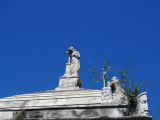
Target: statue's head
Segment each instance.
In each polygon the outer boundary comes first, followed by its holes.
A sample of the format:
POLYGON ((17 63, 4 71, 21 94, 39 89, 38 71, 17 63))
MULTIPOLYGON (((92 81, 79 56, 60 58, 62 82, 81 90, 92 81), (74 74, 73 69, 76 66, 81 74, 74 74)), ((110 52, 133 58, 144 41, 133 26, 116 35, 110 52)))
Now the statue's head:
POLYGON ((111 80, 111 86, 110 84, 112 91, 116 93, 120 91, 121 88, 118 77, 114 76, 113 76, 111 80))
POLYGON ((75 48, 71 46, 71 47, 68 48, 68 50, 69 50, 75 51, 75 48))
POLYGON ((137 110, 138 114, 146 116, 148 116, 148 107, 147 96, 147 92, 144 92, 140 94, 137 96, 137 103, 138 101, 137 109, 138 111, 137 110))
POLYGON ((67 54, 71 54, 75 51, 77 50, 73 49, 75 48, 71 46, 71 47, 68 48, 67 54))
POLYGON ((114 76, 112 77, 112 81, 118 81, 119 80, 118 77, 114 76))
POLYGON ((68 54, 72 54, 73 52, 74 51, 75 51, 74 47, 71 46, 71 48, 70 46, 66 52, 68 54))

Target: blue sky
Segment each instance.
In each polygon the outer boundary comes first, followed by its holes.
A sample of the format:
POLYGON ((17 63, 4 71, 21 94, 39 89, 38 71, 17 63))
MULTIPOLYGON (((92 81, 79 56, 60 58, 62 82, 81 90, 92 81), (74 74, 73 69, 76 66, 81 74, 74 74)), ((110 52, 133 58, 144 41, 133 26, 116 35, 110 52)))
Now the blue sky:
POLYGON ((64 73, 67 58, 65 52, 69 46, 74 46, 81 54, 81 68, 80 75, 84 82, 83 87, 87 89, 101 89, 103 83, 97 83, 92 80, 92 76, 87 69, 88 68, 94 67, 100 70, 105 60, 110 60, 113 66, 114 72, 115 73, 120 69, 126 68, 129 69, 130 74, 136 82, 147 81, 144 87, 148 92, 148 96, 150 109, 150 113, 153 115, 155 120, 157 119, 157 110, 158 108, 160 113, 160 78, 159 74, 160 64, 160 5, 160 1, 138 0, 131 1, 129 0, 115 0, 109 1, 81 0, 53 0, 43 1, 39 0, 13 1, 1 0, 0 3, 0 92, 0 97, 4 97, 14 95, 16 94, 29 93, 54 89, 58 84, 59 77, 64 73))

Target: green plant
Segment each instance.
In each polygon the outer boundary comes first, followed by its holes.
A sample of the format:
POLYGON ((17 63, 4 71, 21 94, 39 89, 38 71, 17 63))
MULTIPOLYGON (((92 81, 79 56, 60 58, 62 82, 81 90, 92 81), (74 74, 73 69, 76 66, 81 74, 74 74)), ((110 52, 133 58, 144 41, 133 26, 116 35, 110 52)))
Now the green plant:
POLYGON ((98 82, 100 82, 100 80, 103 80, 103 87, 106 87, 107 81, 109 81, 111 78, 112 67, 110 62, 107 60, 106 60, 103 65, 102 70, 102 72, 100 71, 96 68, 88 68, 88 70, 92 75, 93 81, 98 82))
POLYGON ((128 102, 128 106, 126 114, 128 115, 132 115, 136 110, 137 104, 138 104, 137 97, 140 93, 143 85, 145 83, 143 82, 139 84, 135 83, 134 81, 129 78, 128 70, 121 70, 120 73, 120 83, 123 89, 124 89, 124 93, 127 97, 128 102))
POLYGON ((83 80, 79 79, 77 83, 77 87, 78 86, 81 88, 83 84, 83 80))

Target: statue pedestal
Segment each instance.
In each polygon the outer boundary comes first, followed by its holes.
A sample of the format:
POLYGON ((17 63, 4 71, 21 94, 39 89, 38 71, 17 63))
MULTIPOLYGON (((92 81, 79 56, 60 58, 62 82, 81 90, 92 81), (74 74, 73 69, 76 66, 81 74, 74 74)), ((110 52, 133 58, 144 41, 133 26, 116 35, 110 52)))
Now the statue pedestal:
POLYGON ((79 89, 80 86, 79 86, 78 82, 80 81, 79 78, 80 77, 61 77, 59 81, 59 86, 54 90, 75 90, 79 89))

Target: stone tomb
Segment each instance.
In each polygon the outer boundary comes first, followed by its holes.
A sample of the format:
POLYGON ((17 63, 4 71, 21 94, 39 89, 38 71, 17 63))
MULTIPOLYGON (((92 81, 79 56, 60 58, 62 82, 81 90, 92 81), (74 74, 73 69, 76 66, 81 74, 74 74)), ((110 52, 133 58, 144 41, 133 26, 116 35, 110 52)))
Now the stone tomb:
POLYGON ((113 77, 112 80, 107 83, 107 86, 105 86, 100 90, 96 90, 84 89, 80 88, 80 78, 78 72, 80 68, 80 53, 72 47, 70 47, 67 52, 68 56, 69 56, 68 61, 66 64, 66 69, 64 75, 60 77, 58 87, 53 90, 48 90, 48 91, 26 94, 17 95, 0 99, 0 120, 24 120, 22 119, 29 120, 49 120, 60 119, 64 120, 69 119, 86 120, 90 119, 97 120, 152 120, 151 116, 148 115, 148 111, 147 94, 146 92, 142 93, 137 96, 138 104, 136 110, 133 114, 128 116, 125 114, 127 110, 127 98, 124 94, 124 92, 120 85, 117 77, 113 77), (113 89, 113 85, 114 87, 114 92, 113 89))

